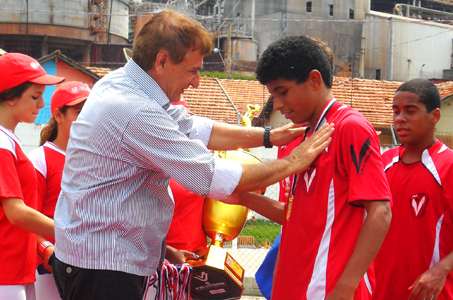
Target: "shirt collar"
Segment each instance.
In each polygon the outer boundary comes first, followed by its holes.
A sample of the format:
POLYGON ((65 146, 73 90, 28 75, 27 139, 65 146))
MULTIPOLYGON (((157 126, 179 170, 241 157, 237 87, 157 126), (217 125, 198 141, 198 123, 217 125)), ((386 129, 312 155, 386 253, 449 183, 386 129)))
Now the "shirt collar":
POLYGON ((5 134, 13 140, 21 147, 22 147, 21 143, 18 137, 10 130, 5 127, 4 127, 0 125, 0 131, 4 132, 5 134))
POLYGON ((166 94, 153 78, 134 62, 132 58, 125 64, 124 69, 125 73, 129 75, 139 86, 143 91, 153 99, 162 107, 167 110, 170 105, 170 102, 166 94))
MULTIPOLYGON (((326 123, 326 121, 325 119, 327 114, 330 110, 332 107, 337 101, 335 97, 332 97, 325 106, 319 118, 316 126, 314 132, 315 132, 326 123)), ((311 132, 311 128, 309 126, 306 131, 306 133, 311 132)))

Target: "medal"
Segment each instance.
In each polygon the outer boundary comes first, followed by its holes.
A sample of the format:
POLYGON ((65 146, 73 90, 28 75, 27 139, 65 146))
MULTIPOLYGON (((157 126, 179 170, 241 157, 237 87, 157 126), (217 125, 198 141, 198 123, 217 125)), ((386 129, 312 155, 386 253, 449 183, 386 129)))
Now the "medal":
POLYGON ((293 180, 291 188, 291 193, 289 199, 288 199, 286 216, 286 220, 289 220, 291 214, 292 206, 296 190, 297 184, 299 178, 299 174, 294 174, 293 180))
POLYGON ((291 212, 292 207, 292 203, 294 199, 294 198, 295 197, 291 196, 288 201, 287 213, 286 214, 286 219, 289 220, 291 212))

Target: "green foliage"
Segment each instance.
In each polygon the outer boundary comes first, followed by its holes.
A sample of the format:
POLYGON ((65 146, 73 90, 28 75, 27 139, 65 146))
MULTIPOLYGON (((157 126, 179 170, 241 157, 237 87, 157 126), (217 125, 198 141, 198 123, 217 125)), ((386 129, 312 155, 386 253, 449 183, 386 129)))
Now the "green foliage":
MULTIPOLYGON (((209 77, 222 79, 226 79, 226 73, 214 71, 206 71, 204 72, 200 72, 200 76, 203 77, 209 77)), ((255 80, 257 79, 253 76, 244 75, 240 74, 231 74, 231 79, 251 80, 255 80)))
POLYGON ((259 219, 257 220, 248 220, 245 226, 240 235, 241 236, 253 236, 255 239, 255 245, 259 245, 264 246, 267 241, 272 244, 275 239, 280 231, 282 226, 272 221, 259 219))

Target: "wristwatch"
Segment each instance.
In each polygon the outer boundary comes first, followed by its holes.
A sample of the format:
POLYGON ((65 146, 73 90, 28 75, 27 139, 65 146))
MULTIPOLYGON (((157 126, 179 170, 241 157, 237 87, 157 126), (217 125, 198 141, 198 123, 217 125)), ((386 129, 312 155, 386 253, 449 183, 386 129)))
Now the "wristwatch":
POLYGON ((270 141, 270 133, 274 128, 271 126, 265 126, 264 129, 264 140, 263 144, 265 148, 272 148, 273 146, 271 142, 270 141))

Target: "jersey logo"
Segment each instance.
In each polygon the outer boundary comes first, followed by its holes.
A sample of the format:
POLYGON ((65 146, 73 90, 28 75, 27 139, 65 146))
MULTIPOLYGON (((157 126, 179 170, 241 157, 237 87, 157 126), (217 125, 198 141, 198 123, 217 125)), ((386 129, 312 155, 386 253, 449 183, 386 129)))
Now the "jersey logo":
POLYGON ((366 164, 371 154, 371 150, 367 156, 367 153, 370 148, 370 138, 368 137, 365 142, 361 148, 359 153, 359 157, 358 158, 355 152, 354 147, 352 144, 350 147, 351 154, 352 160, 356 168, 357 174, 361 175, 362 174, 366 164))
POLYGON ((316 184, 317 178, 316 173, 317 175, 316 167, 311 167, 304 172, 302 177, 303 181, 303 190, 306 195, 311 195, 313 192, 314 188, 316 184))
POLYGON ((410 200, 411 210, 414 218, 418 219, 423 217, 426 211, 427 203, 428 205, 429 197, 425 194, 417 194, 412 196, 410 200))

